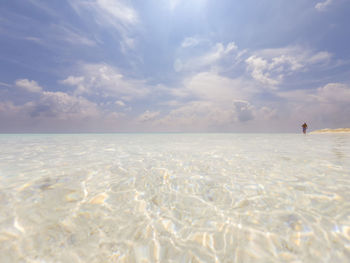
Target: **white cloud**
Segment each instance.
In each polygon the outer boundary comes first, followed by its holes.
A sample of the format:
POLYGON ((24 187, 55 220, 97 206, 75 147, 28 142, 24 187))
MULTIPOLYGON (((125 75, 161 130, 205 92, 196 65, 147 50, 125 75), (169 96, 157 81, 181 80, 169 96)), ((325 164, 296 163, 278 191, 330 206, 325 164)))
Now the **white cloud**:
POLYGON ((186 131, 191 130, 196 131, 203 130, 207 130, 209 126, 215 125, 221 125, 231 123, 234 118, 233 115, 233 109, 224 109, 216 104, 212 102, 208 101, 192 101, 184 105, 172 110, 166 115, 162 118, 156 121, 155 124, 159 127, 164 127, 171 130, 178 131, 184 130, 186 131))
POLYGON ((95 117, 100 114, 96 104, 91 102, 86 99, 82 97, 78 97, 72 96, 66 93, 60 92, 50 92, 44 91, 41 95, 40 99, 33 103, 32 109, 30 113, 32 117, 44 117, 55 118, 64 120, 71 119, 83 119, 89 117, 95 117))
MULTIPOLYGON (((73 28, 74 27, 59 25, 51 25, 50 27, 49 36, 56 41, 64 41, 74 45, 78 45, 95 46, 96 44, 95 40, 93 40, 85 36, 84 35, 83 33, 78 30, 73 28)), ((39 41, 43 42, 42 40, 39 41)))
POLYGON ((278 112, 276 108, 266 107, 268 106, 264 106, 260 108, 255 112, 256 119, 260 121, 269 121, 277 118, 278 116, 278 112))
MULTIPOLYGON (((97 103, 90 101, 84 97, 59 91, 45 91, 35 80, 19 79, 15 81, 15 85, 36 95, 37 96, 29 96, 17 89, 12 89, 8 90, 7 95, 11 98, 15 96, 17 98, 16 103, 8 99, 3 98, 0 102, 0 121, 4 121, 9 125, 1 128, 1 131, 11 132, 16 131, 62 131, 73 130, 78 131, 88 127, 93 124, 96 129, 103 127, 103 123, 110 123, 118 121, 116 117, 120 118, 122 114, 105 110, 98 107, 97 103)), ((80 77, 78 78, 67 78, 64 82, 67 84, 78 84, 84 79, 80 77)))
POLYGON ((114 103, 117 105, 121 107, 124 107, 125 105, 125 103, 123 101, 119 100, 118 100, 114 103))
POLYGON ((333 3, 333 0, 325 0, 325 1, 317 3, 315 6, 315 8, 319 11, 325 11, 327 8, 328 7, 333 3))
POLYGON ((331 54, 330 53, 325 51, 321 51, 313 55, 309 58, 309 62, 310 64, 325 63, 329 62, 331 58, 331 54))
POLYGON ((153 111, 153 112, 148 110, 146 111, 140 115, 137 119, 138 122, 146 122, 154 120, 156 117, 160 115, 160 112, 158 111, 153 111))
POLYGON ((183 93, 187 92, 189 96, 194 96, 197 98, 206 100, 211 101, 224 102, 231 101, 235 99, 245 99, 250 96, 254 89, 249 82, 247 82, 242 79, 233 79, 221 76, 214 72, 202 72, 197 74, 196 74, 185 80, 184 84, 183 93))
POLYGON ((178 107, 184 104, 184 103, 178 100, 168 100, 160 102, 159 101, 158 105, 170 107, 178 107))
POLYGON ((187 8, 192 12, 199 12, 205 5, 207 1, 208 0, 192 0, 190 1, 186 0, 162 0, 165 1, 168 5, 170 10, 176 12, 178 8, 182 9, 183 8, 187 8))
POLYGON ((25 37, 22 39, 29 41, 35 42, 35 43, 43 45, 45 42, 44 43, 43 39, 36 37, 28 36, 30 37, 25 37))
POLYGON ((0 82, 0 86, 6 87, 10 88, 8 87, 13 87, 11 85, 3 82, 0 82))
POLYGON ((275 88, 283 81, 284 77, 295 73, 299 71, 306 71, 311 66, 315 67, 316 66, 320 67, 327 64, 331 58, 331 54, 325 51, 317 52, 297 46, 291 47, 259 50, 255 52, 245 60, 248 71, 254 79, 270 88, 275 88))
POLYGON ((281 75, 280 75, 276 78, 272 78, 270 72, 268 72, 268 71, 270 67, 267 61, 268 60, 266 60, 260 57, 252 56, 246 60, 248 70, 251 71, 251 74, 254 79, 262 83, 273 87, 278 84, 281 80, 281 75))
POLYGON ((156 89, 156 87, 149 86, 144 80, 130 79, 124 76, 118 69, 106 64, 83 64, 78 70, 79 72, 79 76, 70 76, 61 82, 63 83, 76 86, 76 94, 93 94, 102 97, 111 97, 124 100, 125 101, 130 101, 137 98, 141 98, 147 96, 150 92, 151 89, 156 89))
MULTIPOLYGON (((6 126, 2 126, 0 130, 3 132, 25 132, 29 131, 34 132, 40 132, 49 131, 53 132, 64 131, 82 131, 92 125, 91 123, 97 123, 100 125, 95 125, 95 128, 103 127, 102 123, 107 119, 109 113, 104 113, 99 110, 96 104, 82 97, 73 96, 63 92, 52 92, 42 91, 35 97, 20 104, 15 103, 9 100, 0 102, 0 121, 6 123, 6 126)), ((22 96, 20 100, 25 100, 27 96, 20 94, 15 95, 22 96)))
POLYGON ((61 83, 72 86, 75 86, 80 84, 83 83, 84 79, 84 77, 83 76, 79 76, 75 77, 76 76, 70 76, 65 79, 61 81, 61 83))
POLYGON ((266 49, 255 51, 253 55, 260 56, 266 59, 270 60, 277 59, 281 57, 288 62, 292 68, 296 70, 301 68, 306 65, 313 64, 324 63, 328 63, 330 58, 331 58, 331 54, 325 51, 321 51, 317 52, 308 48, 301 46, 289 46, 281 48, 266 49))
POLYGON ((174 89, 170 90, 172 95, 181 100, 170 101, 172 110, 161 118, 154 121, 154 126, 159 128, 166 127, 173 131, 179 130, 183 129, 187 131, 200 131, 217 130, 223 127, 226 128, 238 123, 242 124, 254 120, 257 116, 265 119, 269 118, 273 115, 272 110, 254 107, 248 100, 258 91, 251 81, 247 81, 243 78, 231 78, 223 76, 214 71, 204 71, 193 75, 185 79, 181 88, 174 89), (191 99, 185 103, 184 99, 191 99))
POLYGON ((42 92, 43 89, 42 88, 37 82, 33 80, 23 79, 17 79, 15 82, 16 86, 24 89, 30 92, 34 93, 38 93, 42 92))
MULTIPOLYGON (((58 91, 57 92, 45 91, 43 89, 36 81, 25 79, 18 79, 15 83, 17 87, 22 88, 30 92, 38 94, 38 96, 31 100, 21 105, 14 106, 14 105, 10 103, 4 104, 13 114, 20 114, 23 116, 27 114, 34 118, 44 118, 44 117, 64 120, 71 119, 81 119, 83 118, 97 116, 99 112, 97 105, 80 96, 70 95, 66 93, 58 91)), ((83 78, 68 78, 62 82, 73 84, 77 84, 83 80, 83 78)), ((20 93, 16 96, 22 96, 20 93)))
POLYGON ((284 99, 285 99, 294 104, 307 103, 311 103, 315 101, 316 95, 315 96, 316 90, 314 89, 308 90, 298 89, 300 90, 296 90, 286 91, 276 92, 276 95, 284 99))
POLYGON ((350 87, 347 85, 340 83, 330 83, 322 87, 317 89, 317 93, 316 97, 320 102, 331 103, 336 105, 345 103, 350 105, 350 87))
POLYGON ((70 76, 65 79, 59 82, 65 85, 76 87, 75 94, 80 94, 87 93, 88 91, 84 84, 85 77, 83 76, 70 76))
POLYGON ((9 118, 11 118, 21 110, 21 107, 14 105, 14 103, 10 101, 3 101, 1 102, 0 103, 0 116, 5 116, 9 118))
POLYGON ((121 24, 126 25, 130 25, 138 23, 138 15, 136 11, 130 6, 125 3, 125 1, 119 0, 89 0, 85 1, 81 0, 69 0, 70 5, 75 9, 78 14, 82 14, 83 11, 86 10, 95 15, 96 21, 99 23, 107 23, 110 25, 117 26, 121 24))
POLYGON ((125 54, 130 50, 131 50, 135 49, 136 45, 136 42, 134 38, 129 37, 126 35, 125 34, 123 41, 120 42, 121 47, 121 51, 125 54))
POLYGON ((255 121, 265 120, 270 120, 276 116, 275 110, 267 107, 258 108, 251 104, 250 102, 242 100, 233 100, 229 103, 223 104, 217 102, 201 100, 195 100, 183 104, 172 110, 161 118, 157 119, 152 122, 153 126, 159 130, 174 131, 218 131, 228 129, 236 129, 243 126, 248 125, 255 121))
POLYGON ((92 16, 95 22, 102 27, 109 27, 115 29, 119 34, 118 38, 120 42, 121 47, 121 51, 125 53, 130 49, 134 49, 136 45, 136 40, 132 36, 132 32, 139 22, 139 18, 138 14, 134 8, 127 3, 127 1, 119 0, 89 0, 85 1, 81 0, 69 0, 70 4, 76 12, 82 16, 86 16, 85 11, 92 16))
POLYGON ((328 127, 339 127, 339 125, 350 127, 350 86, 342 83, 329 83, 320 88, 308 90, 297 90, 286 92, 278 92, 279 96, 286 99, 283 106, 286 109, 288 109, 291 121, 302 118, 305 121, 309 121, 313 123, 313 127, 323 128, 328 127))
MULTIPOLYGON (((66 22, 62 23, 46 23, 42 24, 40 30, 36 32, 30 29, 28 29, 26 34, 22 35, 16 35, 15 37, 22 40, 30 41, 43 46, 46 48, 48 47, 52 49, 62 48, 63 41, 64 44, 87 46, 91 47, 96 46, 96 39, 91 37, 92 34, 87 34, 82 30, 73 25, 66 22), (32 33, 36 35, 28 35, 28 33, 32 33)), ((41 9, 48 15, 54 17, 58 16, 57 10, 51 9, 50 4, 46 4, 42 2, 38 4, 38 1, 31 1, 32 4, 41 9)), ((30 26, 32 22, 26 22, 29 24, 25 26, 30 26)))
MULTIPOLYGON (((204 46, 197 47, 198 43, 204 43, 205 41, 194 37, 184 39, 179 50, 178 55, 174 62, 174 69, 178 72, 197 72, 210 71, 218 73, 216 74, 240 73, 240 78, 248 80, 250 79, 257 81, 259 86, 264 88, 275 89, 284 81, 285 77, 299 72, 303 72, 327 67, 331 61, 332 56, 329 52, 323 51, 318 52, 302 46, 289 46, 282 48, 265 49, 253 51, 246 50, 239 50, 235 43, 231 42, 226 45, 218 43, 205 48, 204 46), (241 73, 245 69, 247 74, 241 73)), ((209 43, 207 40, 205 46, 209 43)))
POLYGON ((348 85, 341 83, 329 83, 316 89, 302 90, 295 90, 283 92, 278 92, 277 95, 290 101, 294 103, 300 103, 302 102, 310 104, 316 104, 320 105, 320 103, 328 103, 332 104, 337 107, 344 104, 350 104, 350 88, 348 85))
POLYGON ((138 16, 136 11, 131 7, 127 5, 122 1, 118 0, 96 0, 95 3, 95 7, 97 7, 109 14, 115 19, 117 19, 123 23, 124 24, 134 24, 138 22, 138 16))
MULTIPOLYGON (((188 57, 181 58, 181 54, 175 61, 174 66, 175 71, 197 71, 207 67, 214 68, 220 60, 224 59, 230 55, 237 50, 237 45, 233 42, 229 42, 226 46, 221 43, 217 43, 207 52, 198 56, 191 55, 188 57)), ((192 46, 197 40, 192 39, 192 40, 185 39, 182 44, 182 48, 187 48, 192 46), (185 43, 185 47, 183 46, 185 43)))
POLYGON ((56 10, 50 6, 50 3, 46 1, 30 0, 25 1, 28 2, 34 6, 39 9, 41 9, 40 11, 44 13, 48 14, 52 16, 57 16, 57 10, 56 10))
POLYGON ((184 39, 181 45, 182 48, 194 47, 198 45, 202 40, 198 38, 194 37, 188 37, 184 39))

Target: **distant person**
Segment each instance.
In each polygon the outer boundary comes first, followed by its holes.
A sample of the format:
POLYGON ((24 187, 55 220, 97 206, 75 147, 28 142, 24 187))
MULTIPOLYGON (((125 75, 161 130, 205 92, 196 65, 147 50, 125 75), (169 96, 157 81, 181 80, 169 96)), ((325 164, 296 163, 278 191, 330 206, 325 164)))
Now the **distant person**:
POLYGON ((303 126, 302 124, 303 132, 305 135, 306 133, 306 131, 308 127, 306 123, 304 122, 303 126))

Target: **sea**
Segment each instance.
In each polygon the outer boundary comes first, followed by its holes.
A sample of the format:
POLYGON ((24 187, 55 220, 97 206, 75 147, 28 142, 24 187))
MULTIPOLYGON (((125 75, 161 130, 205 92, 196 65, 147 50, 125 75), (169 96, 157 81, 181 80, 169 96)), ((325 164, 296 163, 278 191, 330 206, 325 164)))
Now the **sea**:
POLYGON ((215 262, 350 262, 350 134, 242 134, 128 133, 112 134, 0 134, 0 262, 215 262))

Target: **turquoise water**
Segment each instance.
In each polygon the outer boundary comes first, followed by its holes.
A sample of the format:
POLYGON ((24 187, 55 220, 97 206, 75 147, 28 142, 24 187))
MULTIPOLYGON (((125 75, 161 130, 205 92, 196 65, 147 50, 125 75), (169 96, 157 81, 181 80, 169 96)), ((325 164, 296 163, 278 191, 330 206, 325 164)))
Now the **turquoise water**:
POLYGON ((321 134, 317 135, 285 134, 98 134, 26 135, 0 135, 0 248, 1 262, 350 262, 350 134, 321 134))

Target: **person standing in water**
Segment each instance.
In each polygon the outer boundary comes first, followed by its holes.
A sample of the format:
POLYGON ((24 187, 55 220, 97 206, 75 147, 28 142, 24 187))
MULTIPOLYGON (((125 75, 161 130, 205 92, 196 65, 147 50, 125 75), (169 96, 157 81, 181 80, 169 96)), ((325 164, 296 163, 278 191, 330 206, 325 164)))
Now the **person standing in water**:
POLYGON ((303 132, 305 135, 306 133, 306 131, 308 127, 306 123, 304 122, 303 126, 302 124, 303 132))

